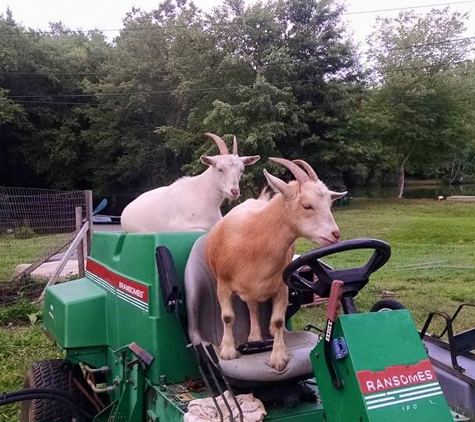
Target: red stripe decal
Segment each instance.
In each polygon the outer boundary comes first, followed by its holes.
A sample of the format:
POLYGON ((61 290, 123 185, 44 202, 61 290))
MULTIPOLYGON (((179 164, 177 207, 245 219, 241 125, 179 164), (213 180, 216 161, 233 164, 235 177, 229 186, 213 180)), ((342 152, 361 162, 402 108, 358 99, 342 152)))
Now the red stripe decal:
POLYGON ((363 394, 371 394, 402 387, 407 387, 413 385, 436 381, 436 376, 433 367, 429 360, 424 360, 414 365, 401 365, 388 367, 382 371, 376 372, 365 370, 357 372, 357 375, 361 390, 363 394))
POLYGON ((122 276, 112 271, 92 260, 88 259, 86 265, 86 269, 108 283, 112 286, 128 295, 133 297, 145 303, 148 303, 148 286, 146 286, 122 276))

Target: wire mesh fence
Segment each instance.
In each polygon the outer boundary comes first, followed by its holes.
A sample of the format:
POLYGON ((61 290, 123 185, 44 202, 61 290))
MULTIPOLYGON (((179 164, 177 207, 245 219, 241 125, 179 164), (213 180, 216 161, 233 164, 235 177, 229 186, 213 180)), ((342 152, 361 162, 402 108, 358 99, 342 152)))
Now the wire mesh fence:
MULTIPOLYGON (((21 297, 34 298, 39 296, 47 282, 55 271, 69 245, 73 240, 88 212, 88 198, 87 191, 66 191, 28 188, 0 187, 0 305, 15 303, 21 297)), ((78 273, 78 259, 76 251, 61 272, 60 279, 74 278, 78 273)))

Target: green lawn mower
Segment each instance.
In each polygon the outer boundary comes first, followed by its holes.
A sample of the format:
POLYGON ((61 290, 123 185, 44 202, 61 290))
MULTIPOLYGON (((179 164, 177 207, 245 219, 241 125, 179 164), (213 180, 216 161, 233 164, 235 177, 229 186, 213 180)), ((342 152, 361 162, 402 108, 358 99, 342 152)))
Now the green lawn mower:
MULTIPOLYGON (((267 365, 272 345, 270 336, 259 342, 247 342, 249 318, 245 304, 236 297, 234 303, 236 318, 234 330, 240 357, 233 360, 220 360, 218 347, 223 331, 213 278, 206 264, 204 253, 206 232, 138 234, 94 233, 85 277, 48 288, 45 299, 43 324, 47 332, 65 353, 65 359, 37 362, 29 369, 23 390, 1 396, 0 405, 21 400, 20 420, 37 422, 72 421, 157 422, 255 420, 246 413, 249 406, 240 399, 251 392, 265 406, 266 421, 305 422, 447 422, 466 419, 450 409, 438 376, 439 367, 430 359, 409 312, 403 308, 385 313, 391 304, 378 307, 378 312, 356 313, 354 298, 368 282, 370 274, 385 264, 391 255, 388 243, 372 239, 356 239, 316 249, 297 258, 284 270, 283 279, 290 286, 285 341, 291 357, 286 370, 278 372, 267 365), (328 298, 326 327, 320 332, 291 330, 292 318, 307 292, 328 298), (319 260, 330 255, 356 249, 373 250, 372 258, 362 267, 341 270, 333 269, 319 260), (211 403, 201 419, 191 418, 190 408, 200 400, 211 403), (340 303, 343 312, 338 316, 340 303)), ((269 302, 261 305, 262 330, 268 325, 269 302)), ((458 386, 457 392, 464 391, 472 401, 473 393, 458 386)))

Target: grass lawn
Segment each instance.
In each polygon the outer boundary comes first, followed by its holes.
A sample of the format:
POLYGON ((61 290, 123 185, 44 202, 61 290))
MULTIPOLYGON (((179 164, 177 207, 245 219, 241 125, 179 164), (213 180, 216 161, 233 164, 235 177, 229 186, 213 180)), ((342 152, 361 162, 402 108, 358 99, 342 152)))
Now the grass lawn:
MULTIPOLYGON (((412 312, 417 324, 421 326, 429 311, 440 310, 452 313, 459 303, 474 301, 475 291, 475 203, 458 203, 446 201, 420 200, 374 200, 354 199, 350 207, 336 208, 334 214, 342 232, 343 239, 370 237, 385 240, 392 245, 392 256, 388 264, 373 275, 369 283, 357 298, 357 305, 361 311, 365 311, 386 292, 390 292, 412 312)), ((0 366, 0 392, 21 389, 23 377, 29 365, 35 361, 57 357, 57 352, 38 326, 4 328, 8 318, 0 319, 0 366)), ((309 322, 322 327, 324 323, 324 307, 302 309, 295 318, 294 327, 299 328, 309 322)), ((368 258, 369 254, 353 253, 325 261, 336 267, 360 265, 368 258)), ((458 328, 464 329, 475 325, 475 310, 470 308, 460 316, 458 328)), ((17 420, 15 407, 0 408, 0 421, 8 422, 17 420)), ((298 253, 313 249, 312 245, 305 241, 298 241, 298 253)), ((28 239, 35 245, 41 238, 28 239)), ((19 246, 17 250, 23 252, 24 246, 19 246)), ((0 273, 4 270, 0 260, 0 273)), ((2 241, 0 237, 0 248, 3 252, 2 241)))
MULTIPOLYGON (((15 391, 22 387, 25 374, 28 368, 33 362, 43 360, 62 357, 46 336, 39 324, 34 326, 20 326, 9 328, 0 328, 0 393, 15 391)), ((18 422, 18 414, 19 404, 14 404, 0 407, 0 421, 5 422, 18 422)))
POLYGON ((59 234, 44 236, 36 236, 26 239, 20 239, 16 238, 11 234, 1 234, 0 239, 0 282, 10 281, 14 275, 15 268, 20 264, 32 263, 49 252, 54 251, 63 246, 69 234, 59 234))
MULTIPOLYGON (((475 203, 460 203, 448 201, 418 200, 376 200, 354 199, 350 207, 335 208, 335 218, 340 227, 343 240, 362 237, 377 238, 388 242, 392 247, 392 255, 388 263, 372 276, 369 283, 358 296, 356 302, 360 311, 367 311, 375 301, 384 296, 384 292, 390 292, 411 311, 418 326, 422 325, 430 311, 439 310, 452 314, 461 302, 475 302, 475 203)), ((324 259, 327 263, 337 268, 341 268, 361 265, 369 258, 370 253, 361 251, 343 254, 331 259, 324 259)), ((475 310, 471 307, 460 315, 457 328, 463 329, 475 326, 475 310)), ((300 326, 310 319, 315 323, 322 319, 322 311, 313 309, 305 309, 300 314, 296 325, 300 326)), ((298 243, 297 252, 302 253, 314 247, 308 242, 303 240, 298 243)))

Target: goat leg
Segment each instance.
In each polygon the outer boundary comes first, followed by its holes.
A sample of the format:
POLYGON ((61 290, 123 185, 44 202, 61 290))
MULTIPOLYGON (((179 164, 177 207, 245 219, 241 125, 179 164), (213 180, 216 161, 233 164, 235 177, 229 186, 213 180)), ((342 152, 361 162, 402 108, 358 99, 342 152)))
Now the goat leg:
POLYGON ((285 326, 285 315, 288 297, 288 289, 284 285, 272 299, 272 312, 269 330, 274 337, 274 343, 269 363, 269 366, 281 372, 285 369, 290 358, 287 351, 284 341, 283 334, 285 326))
POLYGON ((223 336, 220 348, 220 355, 221 359, 228 360, 234 359, 238 357, 238 351, 235 349, 233 333, 233 327, 235 316, 232 301, 232 291, 226 286, 218 280, 217 287, 217 294, 221 309, 221 317, 223 324, 223 336))
POLYGON ((260 327, 259 318, 259 311, 258 302, 254 301, 248 301, 247 304, 249 310, 250 322, 250 333, 248 337, 248 342, 258 341, 262 341, 262 335, 260 327))

